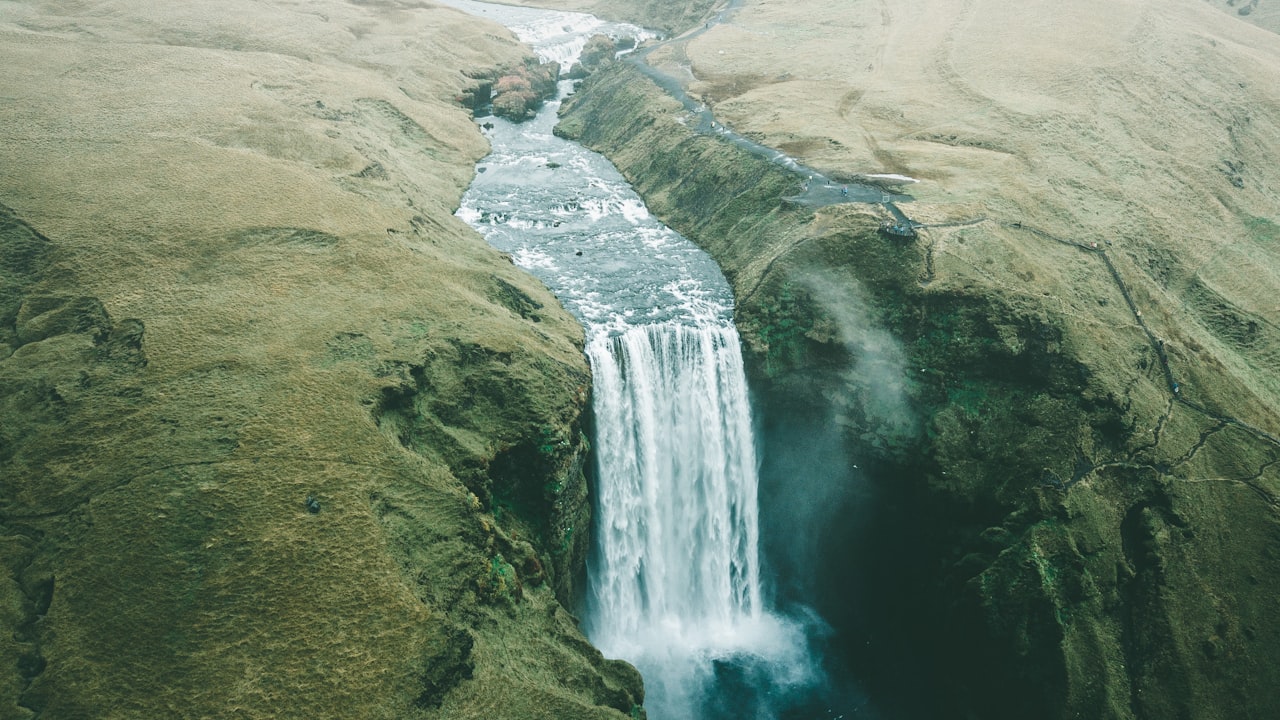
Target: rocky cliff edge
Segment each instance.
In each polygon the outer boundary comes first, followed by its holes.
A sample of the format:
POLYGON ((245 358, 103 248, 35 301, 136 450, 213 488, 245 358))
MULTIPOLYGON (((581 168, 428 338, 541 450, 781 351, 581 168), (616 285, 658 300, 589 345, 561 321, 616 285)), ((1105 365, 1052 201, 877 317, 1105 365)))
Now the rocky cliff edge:
POLYGON ((698 121, 625 63, 592 77, 566 107, 560 130, 608 154, 660 216, 716 256, 734 287, 762 420, 764 540, 790 598, 811 600, 836 627, 843 679, 864 689, 889 717, 1060 718, 1263 718, 1278 704, 1276 562, 1280 549, 1280 400, 1275 317, 1277 118, 1274 73, 1280 52, 1276 37, 1195 1, 1155 7, 1139 3, 919 3, 750 4, 726 25, 652 53, 653 63, 694 78, 689 87, 734 128, 836 177, 891 173, 920 179, 903 209, 925 225, 915 242, 881 235, 877 205, 809 208, 788 203, 804 179, 697 131, 698 121))

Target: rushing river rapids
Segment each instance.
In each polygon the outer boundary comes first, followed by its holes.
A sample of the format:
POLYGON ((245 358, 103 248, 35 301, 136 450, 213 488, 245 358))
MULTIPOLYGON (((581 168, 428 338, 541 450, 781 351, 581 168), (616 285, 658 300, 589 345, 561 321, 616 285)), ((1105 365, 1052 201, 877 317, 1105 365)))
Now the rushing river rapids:
MULTIPOLYGON (((482 161, 457 213, 521 266, 539 277, 584 324, 595 380, 596 517, 586 613, 586 632, 604 654, 633 662, 646 680, 646 707, 654 720, 696 717, 770 717, 819 681, 802 625, 771 611, 762 583, 759 554, 756 449, 730 289, 718 267, 700 249, 650 215, 640 199, 606 158, 552 134, 559 102, 552 102, 526 124, 482 117, 493 152, 482 161)), ((642 39, 653 35, 633 26, 607 23, 586 15, 459 2, 448 3, 507 25, 544 59, 570 66, 588 38, 598 33, 642 39)))

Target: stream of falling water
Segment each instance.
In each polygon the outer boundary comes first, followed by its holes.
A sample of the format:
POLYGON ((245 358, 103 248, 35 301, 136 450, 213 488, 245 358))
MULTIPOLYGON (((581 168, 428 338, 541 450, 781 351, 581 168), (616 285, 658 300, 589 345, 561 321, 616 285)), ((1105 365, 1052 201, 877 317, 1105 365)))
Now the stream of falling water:
POLYGON ((633 661, 645 675, 652 718, 704 716, 770 717, 774 708, 769 696, 810 682, 807 651, 800 627, 768 611, 762 595, 758 556, 756 457, 737 333, 731 324, 669 324, 632 326, 619 336, 595 334, 587 348, 595 374, 598 470, 597 549, 590 575, 591 599, 588 633, 603 651, 633 661))
MULTIPOLYGON (((482 162, 457 214, 547 285, 587 328, 586 350, 594 372, 596 504, 585 623, 589 638, 607 655, 632 661, 646 680, 646 707, 652 720, 695 718, 772 718, 793 693, 802 693, 818 680, 802 624, 771 611, 761 576, 758 529, 757 456, 731 292, 717 266, 701 250, 654 218, 620 174, 601 156, 552 134, 559 102, 552 102, 526 124, 481 117, 493 150, 482 162)), ((591 16, 450 0, 446 3, 505 24, 545 60, 557 60, 567 69, 590 35, 652 37, 635 26, 606 23, 591 16)))

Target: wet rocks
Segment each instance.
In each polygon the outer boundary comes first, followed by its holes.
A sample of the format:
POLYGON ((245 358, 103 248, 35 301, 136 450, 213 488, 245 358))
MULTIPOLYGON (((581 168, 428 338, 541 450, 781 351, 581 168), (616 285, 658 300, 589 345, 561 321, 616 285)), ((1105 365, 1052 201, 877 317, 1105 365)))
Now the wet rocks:
POLYGON ((618 43, 606 35, 599 34, 592 37, 586 44, 579 58, 579 62, 573 66, 568 75, 571 79, 582 79, 589 76, 604 64, 613 61, 619 49, 618 43))
POLYGON ((531 118, 544 101, 554 96, 560 71, 560 65, 554 62, 541 64, 529 61, 524 64, 503 72, 494 83, 492 89, 493 97, 492 102, 493 114, 515 121, 521 121, 531 118))

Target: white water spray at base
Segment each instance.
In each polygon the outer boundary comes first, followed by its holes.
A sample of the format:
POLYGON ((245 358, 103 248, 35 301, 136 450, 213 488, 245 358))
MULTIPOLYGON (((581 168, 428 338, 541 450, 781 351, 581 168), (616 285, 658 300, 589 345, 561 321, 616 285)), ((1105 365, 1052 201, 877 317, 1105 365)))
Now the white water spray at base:
POLYGON ((762 597, 758 542, 757 465, 747 391, 736 329, 727 322, 698 326, 672 323, 629 327, 620 334, 597 333, 586 346, 595 374, 597 473, 596 548, 589 574, 589 635, 605 654, 633 661, 646 679, 649 714, 655 720, 694 717, 715 682, 718 663, 748 666, 753 676, 777 692, 811 683, 811 664, 802 627, 768 611, 762 597))

